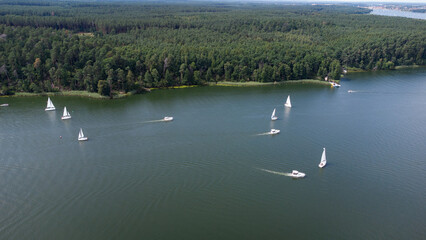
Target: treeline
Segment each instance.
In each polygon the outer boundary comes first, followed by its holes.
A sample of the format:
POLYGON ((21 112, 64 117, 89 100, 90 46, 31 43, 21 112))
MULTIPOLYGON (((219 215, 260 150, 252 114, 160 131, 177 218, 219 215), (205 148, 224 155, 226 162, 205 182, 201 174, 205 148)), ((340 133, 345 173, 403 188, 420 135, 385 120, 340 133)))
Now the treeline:
POLYGON ((367 15, 368 10, 345 6, 333 6, 244 4, 240 5, 219 3, 203 4, 172 3, 168 4, 118 3, 34 1, 0 1, 0 78, 1 94, 10 94, 14 91, 35 92, 69 90, 85 90, 108 95, 116 91, 142 91, 146 88, 201 84, 214 81, 255 81, 266 82, 328 77, 339 80, 343 67, 355 67, 365 69, 391 69, 398 65, 426 64, 426 21, 367 15))

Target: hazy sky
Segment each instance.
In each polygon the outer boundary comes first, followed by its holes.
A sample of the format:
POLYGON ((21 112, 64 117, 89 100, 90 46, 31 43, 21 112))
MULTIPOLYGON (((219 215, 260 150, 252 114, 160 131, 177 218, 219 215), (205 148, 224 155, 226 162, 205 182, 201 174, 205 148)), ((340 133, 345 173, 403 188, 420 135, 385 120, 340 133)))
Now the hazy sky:
MULTIPOLYGON (((426 0, 301 0, 302 3, 302 1, 307 2, 362 2, 381 3, 426 3, 426 0)), ((281 0, 282 1, 290 1, 297 2, 297 0, 281 0)), ((280 0, 270 0, 275 2, 280 1, 280 0)), ((267 1, 269 0, 264 0, 267 1)))

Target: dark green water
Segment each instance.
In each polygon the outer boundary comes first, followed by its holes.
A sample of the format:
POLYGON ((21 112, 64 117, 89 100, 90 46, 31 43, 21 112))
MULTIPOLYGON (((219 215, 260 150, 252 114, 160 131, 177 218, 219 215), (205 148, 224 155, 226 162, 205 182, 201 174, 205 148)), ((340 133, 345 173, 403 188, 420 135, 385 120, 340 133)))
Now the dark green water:
POLYGON ((397 71, 353 74, 344 79, 340 90, 321 86, 279 86, 238 88, 226 87, 207 87, 173 90, 164 90, 113 101, 66 97, 52 97, 56 112, 45 112, 46 97, 16 98, 0 98, 0 103, 8 102, 10 107, 0 107, 0 239, 425 239, 426 230, 426 68, 397 71), (307 173, 306 178, 297 180, 261 170, 288 172, 294 169, 307 173), (323 146, 327 148, 328 165, 323 169, 318 168, 323 146), (80 126, 89 138, 88 142, 78 143, 77 137, 80 126), (285 112, 283 105, 288 93, 292 99, 293 108, 285 112), (72 120, 60 120, 64 105, 71 112, 72 120), (281 129, 281 133, 275 136, 261 135, 273 128, 281 129), (175 117, 173 122, 152 122, 168 115, 175 117), (272 123, 269 116, 276 107, 278 120, 272 123))

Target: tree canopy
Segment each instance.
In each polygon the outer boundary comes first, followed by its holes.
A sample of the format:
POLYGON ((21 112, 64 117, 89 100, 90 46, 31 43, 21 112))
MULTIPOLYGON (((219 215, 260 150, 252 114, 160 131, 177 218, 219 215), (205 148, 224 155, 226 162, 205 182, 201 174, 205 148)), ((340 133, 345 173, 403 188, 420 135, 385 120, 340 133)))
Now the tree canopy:
POLYGON ((145 88, 200 84, 220 80, 244 82, 249 81, 269 82, 311 78, 329 77, 339 80, 342 67, 354 67, 367 70, 376 69, 391 69, 399 65, 426 64, 426 22, 422 20, 368 15, 369 10, 350 6, 328 5, 245 4, 227 3, 153 3, 125 2, 0 0, 0 89, 3 94, 13 91, 39 92, 43 91, 84 90, 109 95, 113 91, 140 91, 145 88))

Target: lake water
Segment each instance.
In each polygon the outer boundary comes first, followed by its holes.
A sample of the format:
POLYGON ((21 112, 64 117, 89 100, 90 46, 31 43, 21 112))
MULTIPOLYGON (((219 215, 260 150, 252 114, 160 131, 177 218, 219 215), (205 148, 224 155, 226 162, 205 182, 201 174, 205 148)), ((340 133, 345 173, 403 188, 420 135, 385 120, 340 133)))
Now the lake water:
POLYGON ((341 81, 342 87, 338 89, 322 86, 293 85, 258 87, 204 87, 159 91, 111 101, 69 97, 51 97, 58 110, 45 113, 46 97, 0 98, 0 103, 8 102, 11 106, 0 108, 0 239, 425 239, 426 229, 426 68, 406 70, 352 74, 341 81), (294 169, 307 173, 305 179, 294 179, 280 174, 294 169), (327 148, 328 165, 323 169, 318 168, 323 146, 327 148), (72 119, 64 121, 60 119, 64 105, 71 112, 72 119), (78 142, 77 137, 80 126, 89 138, 88 142, 78 142), (287 95, 291 95, 293 109, 284 109, 283 105, 287 95), (269 116, 275 107, 279 119, 272 123, 269 116), (280 129, 281 133, 275 136, 265 135, 272 128, 280 129), (173 122, 156 121, 168 115, 175 117, 173 122))
POLYGON ((406 11, 395 10, 387 9, 373 9, 373 11, 369 14, 377 15, 388 16, 403 17, 410 18, 421 19, 426 20, 426 13, 422 13, 406 11))

